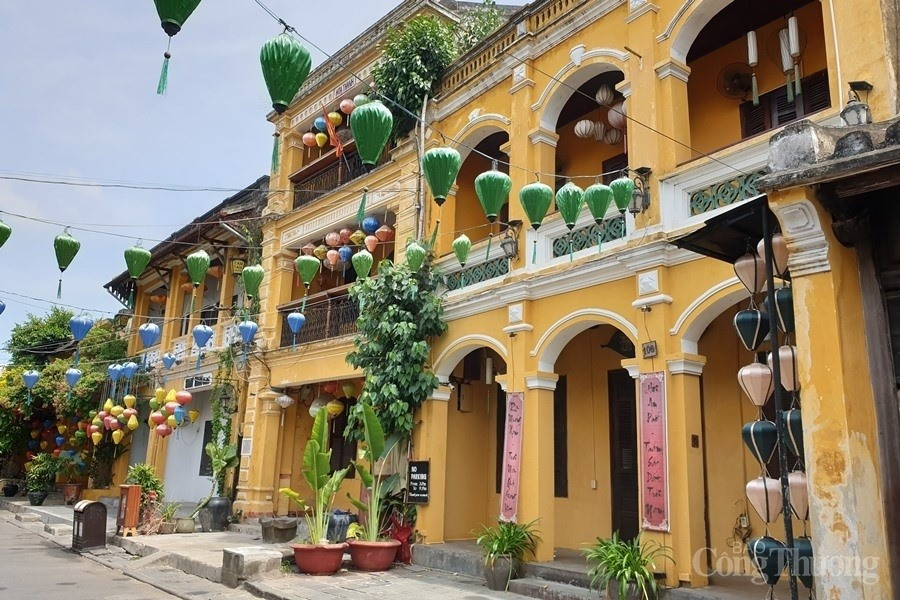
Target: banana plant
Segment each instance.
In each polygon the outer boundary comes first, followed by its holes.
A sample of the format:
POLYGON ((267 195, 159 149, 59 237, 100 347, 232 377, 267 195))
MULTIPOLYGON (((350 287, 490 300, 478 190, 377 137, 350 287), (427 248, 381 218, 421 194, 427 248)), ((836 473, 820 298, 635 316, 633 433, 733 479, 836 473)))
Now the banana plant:
POLYGON ((314 507, 309 507, 299 493, 289 488, 282 488, 278 491, 297 504, 304 513, 309 532, 310 544, 328 544, 327 533, 334 498, 350 467, 330 473, 331 455, 328 432, 327 411, 322 410, 317 413, 309 440, 304 451, 302 475, 315 495, 314 507))
POLYGON ((240 464, 240 459, 237 455, 237 444, 220 445, 214 442, 209 442, 205 447, 205 451, 210 458, 212 487, 209 495, 200 502, 189 518, 193 518, 207 505, 216 493, 218 488, 220 495, 226 491, 219 486, 224 480, 224 476, 226 469, 235 468, 240 464))
POLYGON ((348 497, 355 507, 367 514, 365 526, 354 528, 352 532, 368 542, 378 541, 381 531, 380 521, 381 505, 385 495, 389 493, 400 477, 397 473, 385 479, 381 478, 387 461, 383 460, 394 448, 400 440, 400 436, 393 436, 386 442, 383 428, 371 406, 362 404, 365 441, 365 449, 361 454, 368 463, 368 467, 358 461, 352 461, 352 465, 359 474, 363 485, 367 490, 367 502, 354 498, 348 492, 348 497), (381 466, 375 474, 377 461, 381 461, 381 466))

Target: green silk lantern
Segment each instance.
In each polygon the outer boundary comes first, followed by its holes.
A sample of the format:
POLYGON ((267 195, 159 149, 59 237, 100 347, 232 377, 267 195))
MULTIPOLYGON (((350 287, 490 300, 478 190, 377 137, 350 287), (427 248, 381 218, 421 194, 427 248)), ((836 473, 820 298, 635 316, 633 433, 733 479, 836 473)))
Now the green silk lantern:
POLYGON ((453 246, 453 250, 461 266, 464 267, 467 261, 472 244, 470 239, 464 234, 462 234, 454 240, 452 246, 453 246))
POLYGON ((68 227, 54 239, 54 248, 60 273, 60 276, 58 285, 57 298, 61 298, 62 279, 62 275, 74 259, 81 246, 80 242, 68 233, 68 227))
MULTIPOLYGON (((613 192, 610 187, 601 183, 597 183, 590 186, 585 190, 584 199, 598 227, 602 227, 606 214, 613 199, 613 192)), ((598 229, 597 239, 598 253, 602 250, 601 242, 602 234, 598 229)))
POLYGON ((406 262, 407 264, 413 272, 418 272, 424 263, 427 256, 427 252, 426 249, 413 240, 406 248, 406 262))
POLYGON ((169 37, 169 43, 165 52, 163 65, 157 90, 157 94, 165 94, 167 87, 169 60, 171 56, 170 50, 172 37, 179 33, 183 25, 199 4, 201 0, 154 0, 155 5, 160 19, 162 28, 169 37))
POLYGON ((305 312, 306 301, 313 278, 317 275, 322 265, 321 260, 314 256, 306 255, 299 255, 294 262, 296 268, 305 287, 305 293, 300 313, 305 312))
POLYGON ((11 235, 13 229, 7 224, 0 219, 0 248, 4 245, 11 235))
POLYGON ((609 186, 613 193, 613 199, 621 214, 625 213, 632 198, 634 190, 634 182, 628 176, 623 176, 611 182, 609 186))
POLYGON ((307 78, 311 68, 312 60, 309 52, 298 39, 286 31, 268 40, 263 46, 260 53, 260 60, 264 77, 272 103, 273 109, 279 114, 284 113, 307 78))
POLYGON ((510 176, 495 169, 479 174, 474 183, 476 193, 487 218, 490 223, 494 223, 500 211, 507 200, 512 187, 512 182, 510 176))
POLYGON ((188 255, 185 261, 189 276, 194 287, 197 288, 204 281, 210 266, 210 258, 206 251, 199 250, 189 255, 188 255))
POLYGON ((366 169, 370 171, 376 164, 390 136, 393 126, 393 117, 390 110, 377 100, 357 106, 350 116, 350 127, 354 137, 358 152, 366 169))
POLYGON ((459 152, 451 148, 435 148, 425 153, 422 159, 422 170, 437 205, 441 206, 450 192, 462 165, 462 160, 459 152))
MULTIPOLYGON (((522 187, 519 194, 521 204, 531 224, 533 230, 537 231, 546 215, 553 200, 553 189, 549 186, 540 182, 536 182, 522 187)), ((536 262, 537 244, 537 240, 535 235, 532 257, 532 263, 536 262)))
POLYGON ((265 272, 261 265, 248 265, 243 268, 241 273, 242 277, 243 286, 248 298, 252 299, 259 296, 259 289, 264 278, 265 272))
POLYGON ((353 255, 351 259, 352 265, 359 279, 363 279, 369 276, 374 260, 373 255, 367 250, 361 250, 353 255))
POLYGON ((134 294, 137 284, 137 280, 142 274, 148 266, 152 257, 151 252, 138 245, 127 248, 124 252, 124 256, 128 272, 131 279, 131 288, 130 292, 129 305, 134 309, 134 294))
POLYGON ((572 182, 568 182, 556 193, 556 206, 569 230, 568 239, 569 254, 570 262, 573 260, 573 250, 572 231, 577 221, 579 215, 584 204, 584 191, 572 182))

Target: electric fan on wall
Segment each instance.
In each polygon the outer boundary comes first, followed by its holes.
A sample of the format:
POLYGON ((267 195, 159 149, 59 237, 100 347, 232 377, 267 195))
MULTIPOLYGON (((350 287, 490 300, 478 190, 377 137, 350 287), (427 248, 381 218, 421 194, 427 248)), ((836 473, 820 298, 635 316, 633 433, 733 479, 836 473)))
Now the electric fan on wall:
POLYGON ((751 67, 747 63, 735 62, 722 69, 717 78, 717 88, 720 94, 728 99, 745 100, 750 96, 752 91, 752 79, 753 75, 751 67))

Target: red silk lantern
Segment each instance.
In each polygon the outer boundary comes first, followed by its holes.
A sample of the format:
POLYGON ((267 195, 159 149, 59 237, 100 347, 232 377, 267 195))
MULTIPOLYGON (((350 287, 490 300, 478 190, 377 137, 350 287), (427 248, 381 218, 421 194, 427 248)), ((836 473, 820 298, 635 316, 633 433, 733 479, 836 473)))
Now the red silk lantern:
POLYGON ((323 384, 323 390, 330 394, 334 394, 337 390, 338 385, 337 381, 331 381, 323 384))
POLYGON ((187 390, 182 390, 177 393, 175 398, 177 403, 182 406, 189 404, 192 400, 192 395, 187 390))
POLYGON ((392 227, 386 224, 384 224, 376 230, 375 235, 378 240, 382 242, 389 242, 394 239, 395 233, 392 227))
POLYGON ((373 235, 369 235, 365 237, 364 243, 366 247, 370 252, 374 252, 378 247, 379 241, 377 237, 373 235))
POLYGON ((164 438, 170 435, 173 431, 171 427, 167 424, 163 423, 164 424, 158 424, 155 429, 156 433, 161 437, 164 438))
POLYGON ((341 245, 346 245, 351 243, 351 236, 353 232, 348 228, 342 228, 339 233, 341 245))

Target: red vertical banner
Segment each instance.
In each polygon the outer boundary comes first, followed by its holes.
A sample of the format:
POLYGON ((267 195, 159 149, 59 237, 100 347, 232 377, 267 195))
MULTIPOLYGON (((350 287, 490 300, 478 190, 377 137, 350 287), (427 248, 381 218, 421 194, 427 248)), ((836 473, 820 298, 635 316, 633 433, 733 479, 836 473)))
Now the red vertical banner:
POLYGON ((500 501, 500 520, 514 523, 517 519, 517 510, 519 490, 521 459, 521 451, 523 416, 523 393, 508 393, 507 398, 503 462, 502 483, 500 501))
POLYGON ((669 532, 669 500, 668 487, 667 456, 665 372, 640 374, 640 438, 642 462, 641 478, 642 482, 642 528, 647 530, 669 532))

